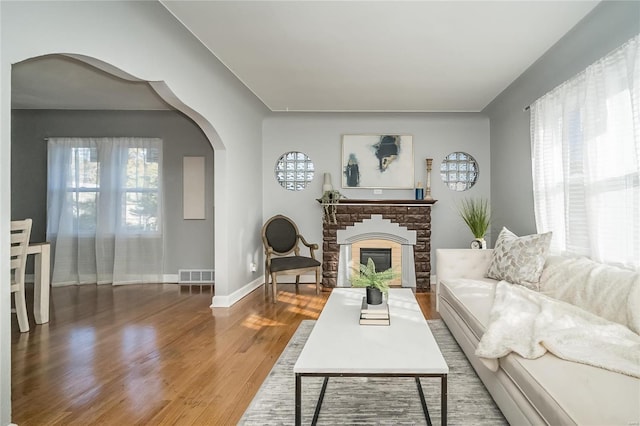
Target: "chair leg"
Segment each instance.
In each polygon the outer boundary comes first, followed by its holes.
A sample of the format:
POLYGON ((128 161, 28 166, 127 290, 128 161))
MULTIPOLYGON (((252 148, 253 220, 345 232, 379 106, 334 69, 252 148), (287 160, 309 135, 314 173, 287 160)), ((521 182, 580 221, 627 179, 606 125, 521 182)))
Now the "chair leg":
POLYGON ((300 278, 300 275, 296 275, 296 280, 295 282, 296 288, 297 291, 299 287, 300 278))
POLYGON ((28 332, 30 328, 28 319, 25 293, 24 289, 14 292, 16 312, 18 321, 19 329, 21 333, 28 332))
POLYGON ((320 283, 319 276, 320 272, 318 267, 315 272, 316 282, 316 294, 320 294, 320 283))
POLYGON ((274 274, 271 275, 272 283, 272 300, 274 304, 277 303, 277 284, 276 275, 274 274))
POLYGON ((264 278, 264 290, 266 296, 268 294, 269 278, 269 272, 265 265, 264 278))

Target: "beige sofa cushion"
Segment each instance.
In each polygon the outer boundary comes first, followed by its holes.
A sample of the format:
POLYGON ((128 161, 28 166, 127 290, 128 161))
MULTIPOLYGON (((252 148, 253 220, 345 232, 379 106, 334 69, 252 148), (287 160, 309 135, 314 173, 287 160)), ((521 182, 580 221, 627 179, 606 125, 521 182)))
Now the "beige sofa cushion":
POLYGON ((628 425, 637 424, 640 420, 640 379, 583 364, 562 360, 548 353, 535 360, 524 359, 514 353, 500 360, 500 366, 516 383, 544 418, 552 425, 566 425, 570 424, 599 426, 628 425))
POLYGON ((440 297, 453 307, 478 340, 480 339, 484 332, 489 321, 489 313, 494 298, 496 281, 488 278, 478 279, 470 279, 460 278, 441 281, 439 291, 440 297))

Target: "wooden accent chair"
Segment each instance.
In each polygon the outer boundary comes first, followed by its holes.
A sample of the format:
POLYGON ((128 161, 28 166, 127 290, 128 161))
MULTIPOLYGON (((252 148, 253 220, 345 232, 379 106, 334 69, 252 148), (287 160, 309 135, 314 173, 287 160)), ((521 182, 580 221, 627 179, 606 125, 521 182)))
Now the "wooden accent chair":
POLYGON ((11 291, 15 296, 15 306, 18 322, 20 332, 29 332, 29 322, 27 313, 25 291, 25 272, 27 253, 32 225, 32 219, 26 219, 21 221, 11 221, 11 234, 10 267, 12 272, 11 281, 11 291))
POLYGON ((315 270, 316 284, 316 294, 320 293, 320 273, 321 263, 315 259, 314 250, 318 250, 318 244, 309 244, 300 234, 296 225, 291 219, 282 215, 277 215, 267 220, 262 229, 262 239, 265 251, 265 292, 268 292, 269 277, 271 277, 272 285, 272 297, 273 303, 277 303, 277 275, 296 275, 296 289, 299 283, 301 273, 315 270), (310 257, 301 256, 299 246, 300 242, 310 249, 310 257))

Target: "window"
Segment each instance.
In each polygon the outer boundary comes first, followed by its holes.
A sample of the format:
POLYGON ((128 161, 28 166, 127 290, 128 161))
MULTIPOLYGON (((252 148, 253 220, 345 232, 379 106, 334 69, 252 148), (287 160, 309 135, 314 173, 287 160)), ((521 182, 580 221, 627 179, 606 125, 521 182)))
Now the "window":
POLYGON ((121 169, 117 168, 109 170, 102 169, 97 147, 69 147, 70 152, 69 177, 66 190, 70 199, 73 218, 80 233, 94 233, 96 229, 98 199, 101 191, 100 178, 102 174, 106 174, 109 181, 121 182, 121 187, 117 189, 122 195, 120 218, 117 222, 122 229, 131 232, 157 232, 159 228, 158 196, 159 188, 158 148, 125 147, 116 148, 116 153, 127 161, 122 163, 117 162, 113 164, 121 164, 121 169), (120 174, 124 174, 124 180, 116 179, 120 174))
POLYGON ((313 162, 307 155, 301 152, 292 151, 284 154, 277 160, 275 168, 275 174, 277 182, 284 188, 293 191, 301 191, 305 189, 309 183, 313 180, 315 171, 313 162))
POLYGON ((102 282, 161 282, 163 257, 162 206, 162 144, 160 139, 148 138, 49 138, 48 150, 47 237, 53 243, 54 257, 53 283, 64 284, 102 282))
POLYGON ((478 165, 474 157, 464 152, 453 152, 446 156, 443 160, 440 167, 441 180, 446 184, 449 189, 456 191, 464 191, 469 189, 476 183, 478 176, 478 165))
POLYGON ((158 157, 157 148, 127 148, 127 175, 126 184, 123 190, 125 200, 123 204, 123 225, 129 232, 158 232, 159 228, 158 200, 159 182, 158 157))
POLYGON ((77 224, 78 231, 83 234, 95 233, 95 225, 96 219, 99 184, 99 167, 97 159, 97 151, 95 148, 83 147, 71 147, 70 167, 69 171, 71 175, 67 187, 67 192, 72 201, 70 205, 77 224))
POLYGON ((532 158, 536 223, 539 232, 553 231, 552 248, 553 252, 588 256, 596 260, 635 269, 640 269, 640 133, 637 128, 640 121, 640 69, 633 58, 640 58, 640 39, 636 37, 623 46, 590 66, 584 71, 536 101, 531 107, 532 158))

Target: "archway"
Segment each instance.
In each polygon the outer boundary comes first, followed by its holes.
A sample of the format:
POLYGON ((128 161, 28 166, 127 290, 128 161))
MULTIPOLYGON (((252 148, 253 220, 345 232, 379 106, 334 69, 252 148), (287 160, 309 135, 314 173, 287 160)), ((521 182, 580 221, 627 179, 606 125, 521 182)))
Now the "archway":
MULTIPOLYGON (((13 66, 12 92, 15 109, 11 111, 14 123, 12 159, 18 158, 17 167, 12 171, 13 181, 12 213, 16 218, 33 217, 38 229, 32 230, 32 241, 44 241, 46 218, 46 169, 40 170, 46 163, 46 148, 41 139, 54 136, 93 137, 115 137, 133 135, 164 138, 164 166, 169 173, 165 180, 168 205, 175 206, 182 204, 182 186, 181 181, 182 157, 192 155, 203 155, 206 160, 206 220, 194 221, 183 221, 181 209, 169 208, 162 222, 166 223, 168 241, 164 269, 165 282, 175 282, 179 269, 214 269, 215 217, 213 207, 214 189, 214 144, 203 128, 186 114, 173 106, 183 107, 193 116, 202 119, 201 115, 184 105, 164 82, 150 82, 143 81, 101 61, 77 55, 46 55, 19 62, 13 66), (26 184, 31 195, 26 202, 15 187, 19 181, 26 184), (32 170, 27 176, 23 169, 32 170)), ((221 147, 217 132, 212 135, 217 139, 221 147)), ((207 122, 207 126, 211 134, 212 126, 207 122)))

